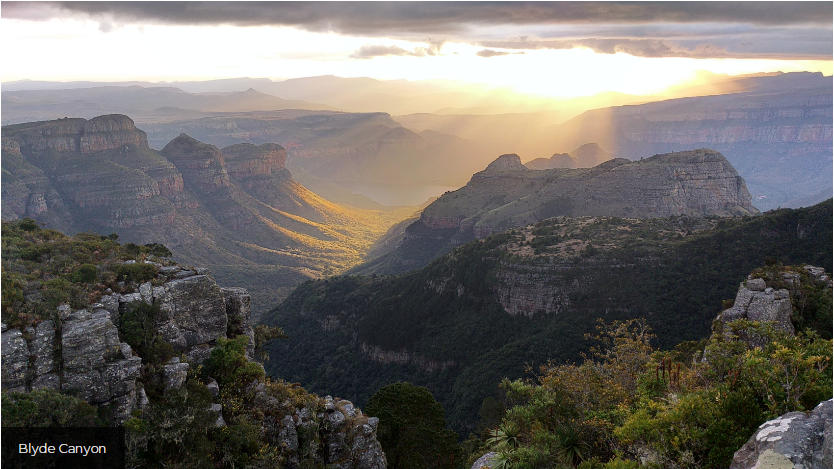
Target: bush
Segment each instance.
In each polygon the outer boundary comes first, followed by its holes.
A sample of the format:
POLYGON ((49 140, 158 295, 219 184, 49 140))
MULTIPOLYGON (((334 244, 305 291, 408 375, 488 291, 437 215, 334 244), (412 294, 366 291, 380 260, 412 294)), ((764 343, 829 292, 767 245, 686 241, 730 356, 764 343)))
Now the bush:
POLYGON ((95 427, 101 425, 95 408, 81 399, 61 394, 55 390, 45 389, 26 393, 2 393, 2 418, 4 427, 95 427))
POLYGON ((123 264, 116 267, 117 281, 122 281, 142 283, 150 280, 156 277, 158 273, 157 267, 152 264, 140 263, 136 263, 132 264, 123 264))
POLYGON ((443 409, 428 389, 403 382, 381 387, 369 400, 365 407, 365 414, 379 418, 378 439, 383 447, 390 469, 407 469, 454 468, 460 457, 456 434, 447 428, 443 409))
POLYGON ((74 271, 72 275, 72 281, 76 283, 92 283, 96 281, 97 273, 97 266, 90 264, 83 264, 74 271))

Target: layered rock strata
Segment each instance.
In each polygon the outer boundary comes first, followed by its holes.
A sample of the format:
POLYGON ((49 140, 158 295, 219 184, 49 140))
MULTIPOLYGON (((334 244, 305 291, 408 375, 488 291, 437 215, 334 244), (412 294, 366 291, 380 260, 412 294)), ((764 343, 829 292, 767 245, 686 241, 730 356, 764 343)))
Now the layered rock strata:
POLYGON ((637 161, 618 159, 609 160, 592 168, 533 170, 521 164, 520 156, 512 154, 502 155, 481 172, 475 174, 465 187, 445 194, 424 209, 419 219, 406 228, 404 241, 394 255, 418 268, 433 258, 425 254, 433 251, 436 256, 458 245, 502 231, 558 216, 609 216, 635 218, 654 218, 674 216, 734 216, 755 215, 759 213, 753 205, 744 180, 721 153, 707 149, 659 155, 637 161), (421 252, 422 259, 416 259, 404 253, 410 251, 421 252))

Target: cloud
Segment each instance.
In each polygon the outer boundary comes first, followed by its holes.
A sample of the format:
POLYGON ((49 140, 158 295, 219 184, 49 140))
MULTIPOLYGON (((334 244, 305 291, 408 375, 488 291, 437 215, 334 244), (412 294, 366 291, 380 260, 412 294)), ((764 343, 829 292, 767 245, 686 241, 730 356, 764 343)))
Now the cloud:
MULTIPOLYGON (((526 34, 531 37, 529 49, 588 47, 600 53, 622 52, 644 57, 807 58, 825 60, 831 58, 833 2, 468 2, 52 2, 2 2, 2 18, 42 22, 54 18, 82 18, 97 21, 105 33, 114 25, 136 24, 266 26, 288 26, 314 32, 328 32, 377 38, 394 38, 416 42, 425 41, 425 37, 442 37, 451 41, 478 44, 486 49, 503 48, 526 49, 522 45, 504 46, 510 37, 526 34)), ((359 49, 353 57, 364 58, 382 55, 437 56, 444 42, 428 40, 427 46, 412 51, 391 49, 385 50, 370 45, 359 49)))
POLYGON ((657 22, 690 23, 712 22, 723 23, 747 23, 761 25, 832 25, 832 2, 3 2, 2 17, 31 20, 45 20, 70 14, 92 17, 111 15, 121 22, 146 22, 189 25, 292 26, 314 31, 326 30, 358 35, 397 32, 432 34, 463 31, 470 25, 581 24, 606 23, 652 23, 657 22))
MULTIPOLYGON (((478 44, 484 47, 524 50, 588 48, 597 53, 606 54, 626 53, 633 56, 651 58, 672 57, 695 58, 796 58, 800 56, 810 59, 824 57, 825 55, 802 54, 795 51, 788 50, 780 51, 765 46, 756 51, 745 51, 729 50, 725 45, 707 42, 702 38, 696 42, 692 41, 677 42, 660 39, 600 38, 561 39, 555 40, 532 40, 524 38, 510 41, 483 41, 478 44)), ((749 48, 748 42, 741 48, 749 48)))
POLYGON ((353 54, 348 57, 353 58, 364 59, 382 56, 407 56, 422 57, 439 55, 445 40, 434 40, 430 38, 426 40, 428 47, 415 47, 412 52, 397 46, 371 45, 363 45, 353 54))
POLYGON ((419 47, 411 51, 395 46, 373 45, 363 45, 355 53, 349 56, 350 58, 365 59, 383 56, 408 56, 423 57, 429 54, 426 48, 419 47))
POLYGON ((484 57, 491 57, 508 55, 511 53, 507 52, 497 51, 488 49, 484 49, 476 53, 477 56, 484 57))

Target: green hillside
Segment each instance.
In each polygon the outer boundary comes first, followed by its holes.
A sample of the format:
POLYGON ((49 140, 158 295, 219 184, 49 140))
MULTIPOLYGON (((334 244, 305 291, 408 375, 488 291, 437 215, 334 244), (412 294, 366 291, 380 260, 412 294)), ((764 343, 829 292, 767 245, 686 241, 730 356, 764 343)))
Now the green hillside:
MULTIPOLYGON (((818 265, 831 272, 832 246, 832 200, 813 207, 769 212, 760 216, 730 219, 677 217, 643 220, 606 217, 555 218, 463 245, 420 270, 396 277, 337 277, 303 283, 284 302, 265 316, 266 323, 282 326, 291 339, 272 345, 267 371, 274 376, 301 383, 313 391, 327 390, 361 404, 380 386, 403 379, 429 388, 444 406, 452 424, 463 435, 474 428, 481 402, 492 394, 500 379, 522 377, 526 365, 579 360, 590 345, 584 338, 597 320, 644 318, 657 334, 656 346, 669 349, 682 341, 701 339, 709 334, 711 322, 722 308, 722 300, 734 298, 738 285, 754 268, 773 263, 818 265)), ((820 330, 827 339, 831 337, 830 325, 820 330)))

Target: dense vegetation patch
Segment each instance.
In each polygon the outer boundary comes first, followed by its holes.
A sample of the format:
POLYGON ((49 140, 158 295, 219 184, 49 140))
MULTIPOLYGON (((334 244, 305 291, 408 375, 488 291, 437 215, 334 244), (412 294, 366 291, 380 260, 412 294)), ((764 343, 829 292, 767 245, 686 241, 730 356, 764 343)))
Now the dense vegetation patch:
POLYGON ((549 364, 541 367, 535 379, 504 381, 500 384, 503 416, 498 424, 477 436, 473 435, 464 445, 470 453, 470 464, 486 451, 497 451, 497 467, 511 469, 556 468, 611 469, 643 466, 669 468, 727 468, 736 452, 763 422, 789 411, 812 409, 819 402, 832 397, 831 343, 810 330, 795 336, 776 331, 767 324, 738 321, 730 324, 731 334, 715 334, 705 344, 703 354, 707 360, 694 359, 690 344, 682 344, 674 350, 658 350, 649 345, 653 335, 644 320, 599 322, 595 339, 599 345, 579 364, 549 364), (754 347, 741 340, 753 331, 769 340, 764 347, 754 347))
MULTIPOLYGON (((684 341, 697 341, 709 335, 711 323, 750 272, 763 265, 816 265, 832 271, 832 204, 831 200, 810 208, 772 211, 759 216, 733 219, 676 217, 642 220, 606 217, 554 218, 468 243, 412 273, 389 277, 344 276, 306 282, 264 318, 265 322, 282 326, 291 339, 271 345, 270 355, 281 358, 267 363, 268 374, 300 382, 313 391, 336 393, 363 406, 374 389, 402 380, 427 387, 443 405, 451 425, 463 436, 476 429, 478 410, 503 378, 521 378, 525 364, 540 365, 552 360, 559 362, 580 360, 591 346, 585 336, 593 331, 595 319, 618 320, 644 318, 657 335, 653 346, 669 350, 684 341), (508 315, 497 294, 515 287, 506 279, 515 277, 522 286, 541 286, 564 301, 558 312, 508 315)), ((831 337, 824 314, 830 307, 820 315, 808 309, 795 317, 797 331, 810 325, 821 337, 831 337)))
POLYGON ((12 328, 24 329, 45 319, 51 319, 58 305, 67 304, 76 309, 86 307, 94 303, 108 290, 116 292, 132 291, 136 283, 154 280, 157 276, 157 267, 152 264, 136 261, 153 260, 166 262, 171 253, 164 246, 157 244, 142 246, 129 243, 125 245, 118 244, 118 235, 103 236, 92 233, 79 233, 73 236, 67 236, 55 230, 41 228, 33 219, 23 219, 18 221, 2 223, 2 322, 12 328), (136 263, 126 264, 127 260, 136 263))

